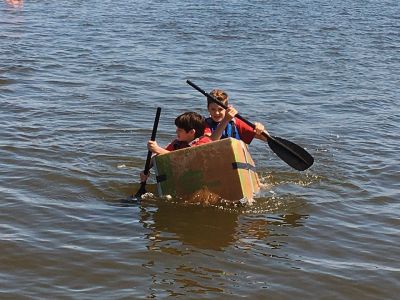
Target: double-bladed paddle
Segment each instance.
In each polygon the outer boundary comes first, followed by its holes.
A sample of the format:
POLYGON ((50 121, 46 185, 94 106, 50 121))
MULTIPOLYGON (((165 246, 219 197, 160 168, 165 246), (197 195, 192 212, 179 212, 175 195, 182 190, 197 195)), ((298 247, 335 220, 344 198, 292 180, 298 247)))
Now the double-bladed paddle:
MULTIPOLYGON (((142 195, 146 193, 146 189, 145 188, 146 184, 146 180, 140 182, 140 187, 136 194, 131 196, 126 202, 136 202, 141 200, 142 195)), ((151 137, 151 141, 155 141, 157 130, 158 125, 161 112, 161 108, 159 107, 158 106, 153 126, 151 137)), ((148 151, 147 157, 144 170, 143 173, 148 176, 150 168, 150 164, 152 153, 151 151, 148 151)))
MULTIPOLYGON (((267 142, 272 151, 280 158, 284 161, 290 166, 299 171, 303 171, 309 168, 314 163, 314 159, 306 150, 294 143, 279 137, 271 136, 266 130, 261 134, 267 138, 267 142)), ((187 80, 187 83, 212 101, 225 109, 229 108, 217 99, 206 92, 200 88, 195 84, 189 80, 187 80)), ((255 125, 238 114, 236 114, 235 117, 241 120, 253 128, 255 128, 255 125)))

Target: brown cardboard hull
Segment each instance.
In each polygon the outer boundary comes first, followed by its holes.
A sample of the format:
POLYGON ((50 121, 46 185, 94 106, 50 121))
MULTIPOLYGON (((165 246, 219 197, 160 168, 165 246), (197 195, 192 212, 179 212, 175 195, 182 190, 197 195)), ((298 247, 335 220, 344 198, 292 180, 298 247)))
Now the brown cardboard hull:
POLYGON ((155 158, 155 166, 157 178, 157 188, 160 196, 170 195, 176 197, 188 197, 201 190, 206 190, 221 197, 222 199, 234 201, 244 199, 252 199, 254 194, 259 191, 260 185, 253 161, 246 145, 241 141, 231 138, 218 141, 194 147, 183 149, 160 155, 155 158))

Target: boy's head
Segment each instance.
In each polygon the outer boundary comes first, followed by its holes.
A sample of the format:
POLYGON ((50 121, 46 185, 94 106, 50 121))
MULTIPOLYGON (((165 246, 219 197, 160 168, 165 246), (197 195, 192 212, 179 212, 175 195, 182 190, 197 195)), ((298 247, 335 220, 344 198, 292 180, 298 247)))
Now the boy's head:
POLYGON ((175 120, 177 138, 179 141, 183 141, 190 142, 204 134, 205 126, 205 122, 202 116, 195 112, 185 112, 177 117, 175 120))
MULTIPOLYGON (((212 96, 221 102, 225 105, 228 106, 228 95, 224 90, 220 89, 213 89, 210 93, 211 97, 212 96)), ((216 103, 209 98, 207 98, 207 106, 208 108, 211 103, 216 103)))
MULTIPOLYGON (((207 98, 207 108, 212 119, 216 122, 221 122, 222 120, 225 116, 225 109, 220 106, 214 102, 209 98, 207 98)), ((212 96, 221 102, 225 105, 228 106, 228 95, 224 90, 220 89, 213 89, 210 93, 211 97, 212 96)))

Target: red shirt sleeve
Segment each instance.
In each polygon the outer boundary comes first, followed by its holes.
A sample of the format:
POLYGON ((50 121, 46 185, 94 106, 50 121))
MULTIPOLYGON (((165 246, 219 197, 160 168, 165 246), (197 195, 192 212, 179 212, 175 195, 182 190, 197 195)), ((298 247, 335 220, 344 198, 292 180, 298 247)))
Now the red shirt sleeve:
POLYGON ((235 118, 235 120, 234 118, 235 124, 238 130, 239 135, 242 141, 246 143, 246 144, 250 144, 254 138, 255 136, 255 132, 253 128, 246 123, 239 119, 235 118))
POLYGON ((166 147, 164 148, 169 151, 174 151, 174 148, 172 143, 170 144, 166 147))
POLYGON ((209 136, 205 135, 203 135, 203 136, 199 138, 199 140, 196 144, 196 146, 210 143, 212 142, 212 140, 209 136))
POLYGON ((200 137, 195 143, 191 144, 191 146, 196 146, 204 144, 211 142, 212 142, 211 138, 208 136, 204 136, 204 135, 200 137))
POLYGON ((176 140, 173 141, 164 148, 169 151, 174 151, 175 149, 174 145, 176 142, 176 140))
POLYGON ((205 124, 204 135, 209 136, 211 136, 212 132, 211 128, 210 127, 206 121, 205 124))
POLYGON ((190 146, 191 147, 200 145, 212 142, 211 138, 208 136, 201 136, 200 138, 196 139, 191 143, 187 144, 188 143, 181 143, 177 140, 175 140, 165 147, 166 150, 170 151, 174 151, 180 149, 186 148, 190 146))

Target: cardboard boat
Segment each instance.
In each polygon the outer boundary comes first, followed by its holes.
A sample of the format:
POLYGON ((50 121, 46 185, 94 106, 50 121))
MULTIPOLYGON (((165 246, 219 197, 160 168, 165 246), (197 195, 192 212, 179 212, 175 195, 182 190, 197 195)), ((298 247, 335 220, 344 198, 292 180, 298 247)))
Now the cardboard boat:
POLYGON ((251 201, 256 193, 260 191, 260 182, 257 174, 255 170, 255 164, 249 152, 246 144, 236 139, 228 138, 198 146, 182 149, 156 156, 154 161, 157 183, 157 188, 159 196, 164 196, 169 195, 183 198, 190 197, 195 193, 204 189, 212 193, 217 195, 223 199, 232 201, 245 200, 251 201))

